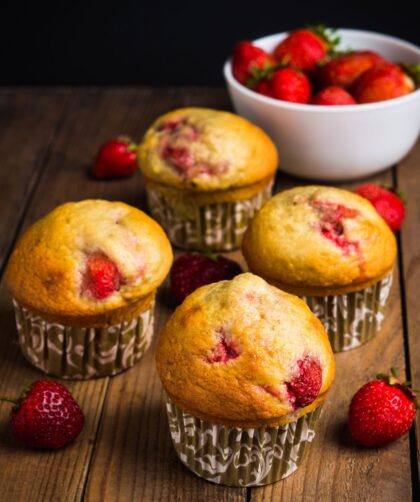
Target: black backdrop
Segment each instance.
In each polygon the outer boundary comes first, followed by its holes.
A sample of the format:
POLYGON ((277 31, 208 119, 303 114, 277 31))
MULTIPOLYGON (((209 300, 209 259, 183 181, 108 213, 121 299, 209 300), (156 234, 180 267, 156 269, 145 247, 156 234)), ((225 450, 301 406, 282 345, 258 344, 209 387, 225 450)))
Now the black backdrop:
POLYGON ((380 2, 339 0, 326 2, 293 0, 281 1, 210 1, 190 0, 166 2, 121 1, 108 5, 104 2, 92 1, 63 3, 59 0, 47 7, 42 0, 26 6, 21 2, 10 0, 7 7, 3 4, 0 11, 0 85, 66 84, 71 85, 114 85, 121 84, 176 85, 187 84, 210 85, 222 83, 221 65, 238 39, 253 38, 290 29, 306 23, 323 21, 333 26, 360 28, 391 34, 420 45, 420 1, 380 2))

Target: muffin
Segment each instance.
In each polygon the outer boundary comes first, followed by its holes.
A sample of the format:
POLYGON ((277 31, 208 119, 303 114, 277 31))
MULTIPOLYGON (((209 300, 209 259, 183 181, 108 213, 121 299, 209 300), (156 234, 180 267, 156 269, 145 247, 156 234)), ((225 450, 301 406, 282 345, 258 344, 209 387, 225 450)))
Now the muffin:
POLYGON ((250 270, 279 288, 302 297, 321 321, 328 333, 334 352, 346 351, 359 346, 375 336, 384 317, 384 308, 391 287, 393 267, 396 259, 396 240, 388 226, 368 201, 351 192, 331 187, 305 186, 281 192, 268 201, 253 219, 244 238, 242 249, 250 270))
POLYGON ((180 305, 167 323, 160 337, 156 355, 157 369, 167 396, 167 411, 172 441, 181 461, 196 474, 210 481, 231 486, 258 486, 280 480, 294 472, 302 460, 305 449, 314 438, 314 426, 334 376, 334 358, 325 330, 303 301, 272 286, 253 274, 244 273, 229 281, 222 281, 199 288, 180 305))
POLYGON ((10 258, 6 272, 7 285, 13 298, 20 346, 25 357, 38 368, 47 373, 58 377, 80 379, 113 375, 130 367, 139 359, 149 346, 153 332, 153 310, 156 290, 167 274, 172 262, 172 250, 166 235, 157 223, 141 211, 123 203, 98 200, 85 201, 61 205, 31 226, 20 238, 10 258))
POLYGON ((278 162, 277 152, 273 143, 263 131, 246 120, 231 113, 202 108, 183 108, 168 113, 158 118, 147 131, 138 151, 139 166, 146 180, 146 190, 150 212, 155 219, 161 223, 173 244, 184 249, 207 250, 230 250, 239 247, 243 235, 253 214, 271 195, 273 181, 278 162))

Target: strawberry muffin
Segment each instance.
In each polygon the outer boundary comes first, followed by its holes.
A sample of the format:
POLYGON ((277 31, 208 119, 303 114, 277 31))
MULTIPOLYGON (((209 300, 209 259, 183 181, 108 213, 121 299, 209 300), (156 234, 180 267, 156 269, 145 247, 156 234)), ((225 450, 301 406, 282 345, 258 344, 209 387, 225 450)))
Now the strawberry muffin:
POLYGON ((244 273, 229 281, 222 281, 201 287, 185 299, 168 321, 160 337, 156 355, 157 369, 167 396, 167 410, 172 441, 181 461, 198 475, 212 482, 234 486, 256 486, 275 482, 293 473, 301 462, 305 449, 314 438, 314 426, 334 376, 334 358, 328 338, 322 326, 303 301, 272 286, 253 274, 244 273))
POLYGON ((281 192, 268 201, 254 218, 245 235, 242 248, 245 257, 251 271, 261 276, 274 285, 303 298, 322 322, 328 332, 333 349, 337 352, 352 349, 371 339, 378 331, 384 316, 383 311, 390 289, 397 248, 394 235, 369 201, 351 192, 331 187, 313 186, 304 186, 281 192))
POLYGON ((274 175, 278 162, 277 152, 273 143, 263 131, 246 120, 231 113, 202 108, 183 108, 168 113, 158 118, 147 131, 139 147, 138 154, 140 168, 145 177, 149 208, 153 216, 162 224, 173 244, 185 249, 208 250, 229 250, 239 247, 244 232, 255 211, 270 197, 274 175))
POLYGON ((153 309, 156 290, 166 277, 172 262, 172 250, 166 235, 157 223, 141 211, 122 203, 99 200, 87 200, 80 202, 61 205, 30 227, 19 240, 10 258, 6 272, 6 280, 14 302, 20 346, 26 358, 44 372, 60 377, 81 379, 113 375, 132 366, 148 348, 153 332, 153 309))

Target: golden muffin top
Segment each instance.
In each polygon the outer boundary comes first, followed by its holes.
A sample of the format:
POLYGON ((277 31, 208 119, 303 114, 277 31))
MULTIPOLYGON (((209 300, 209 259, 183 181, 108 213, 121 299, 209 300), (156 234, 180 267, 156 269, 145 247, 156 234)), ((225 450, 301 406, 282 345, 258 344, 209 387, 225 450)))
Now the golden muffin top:
POLYGON ((80 202, 63 204, 32 225, 20 238, 10 258, 6 273, 7 284, 13 297, 29 309, 50 318, 65 317, 71 325, 71 318, 92 317, 124 307, 153 292, 164 281, 172 262, 172 248, 162 228, 142 211, 120 202, 110 202, 102 200, 87 200, 80 202))
POLYGON ((176 310, 165 326, 158 343, 156 358, 158 372, 168 396, 183 410, 202 419, 237 427, 256 427, 266 425, 280 425, 293 421, 317 407, 324 399, 334 377, 334 358, 328 338, 321 324, 302 300, 267 284, 264 280, 250 273, 244 273, 229 281, 222 281, 199 288, 187 298, 176 310))
POLYGON ((278 161, 276 148, 268 136, 260 129, 243 118, 231 113, 203 108, 182 108, 170 112, 158 118, 147 131, 139 147, 138 156, 140 167, 145 177, 162 184, 182 189, 212 191, 245 186, 255 183, 273 175, 277 167, 278 161))
POLYGON ((394 235, 369 201, 351 192, 339 188, 316 186, 304 186, 281 192, 268 201, 254 217, 244 237, 242 249, 250 269, 273 284, 292 293, 317 295, 336 294, 362 289, 384 277, 392 270, 396 257, 397 248, 394 235))

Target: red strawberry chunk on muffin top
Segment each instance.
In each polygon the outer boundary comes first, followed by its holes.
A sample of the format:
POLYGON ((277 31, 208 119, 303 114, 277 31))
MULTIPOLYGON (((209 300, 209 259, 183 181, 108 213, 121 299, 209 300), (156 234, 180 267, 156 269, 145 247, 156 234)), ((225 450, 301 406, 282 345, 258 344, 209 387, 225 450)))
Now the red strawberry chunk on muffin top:
POLYGON ((97 254, 93 254, 88 257, 85 271, 83 275, 82 286, 82 292, 97 300, 103 300, 119 289, 121 282, 121 277, 118 269, 115 263, 105 256, 98 253, 97 254))
POLYGON ((226 363, 240 356, 240 351, 237 343, 233 340, 228 337, 225 329, 220 327, 219 334, 219 340, 215 347, 212 350, 210 355, 206 358, 206 362, 211 363, 226 363))
POLYGON ((307 406, 315 400, 318 395, 322 385, 322 370, 319 362, 310 356, 306 356, 304 359, 300 359, 297 363, 298 371, 295 377, 290 382, 286 382, 286 386, 288 391, 289 399, 294 408, 307 406))
POLYGON ((175 169, 179 175, 186 179, 190 179, 196 176, 204 175, 211 176, 224 173, 228 167, 227 162, 221 162, 215 163, 198 158, 194 151, 193 144, 200 140, 201 134, 200 130, 193 124, 188 123, 188 117, 174 117, 158 125, 156 130, 162 134, 159 143, 159 152, 161 159, 175 169))
POLYGON ((354 218, 358 215, 358 211, 347 207, 342 204, 315 199, 310 202, 311 207, 314 209, 319 217, 319 222, 317 227, 323 236, 332 242, 343 251, 344 254, 348 254, 359 251, 359 243, 356 241, 351 241, 346 238, 343 220, 354 218))

